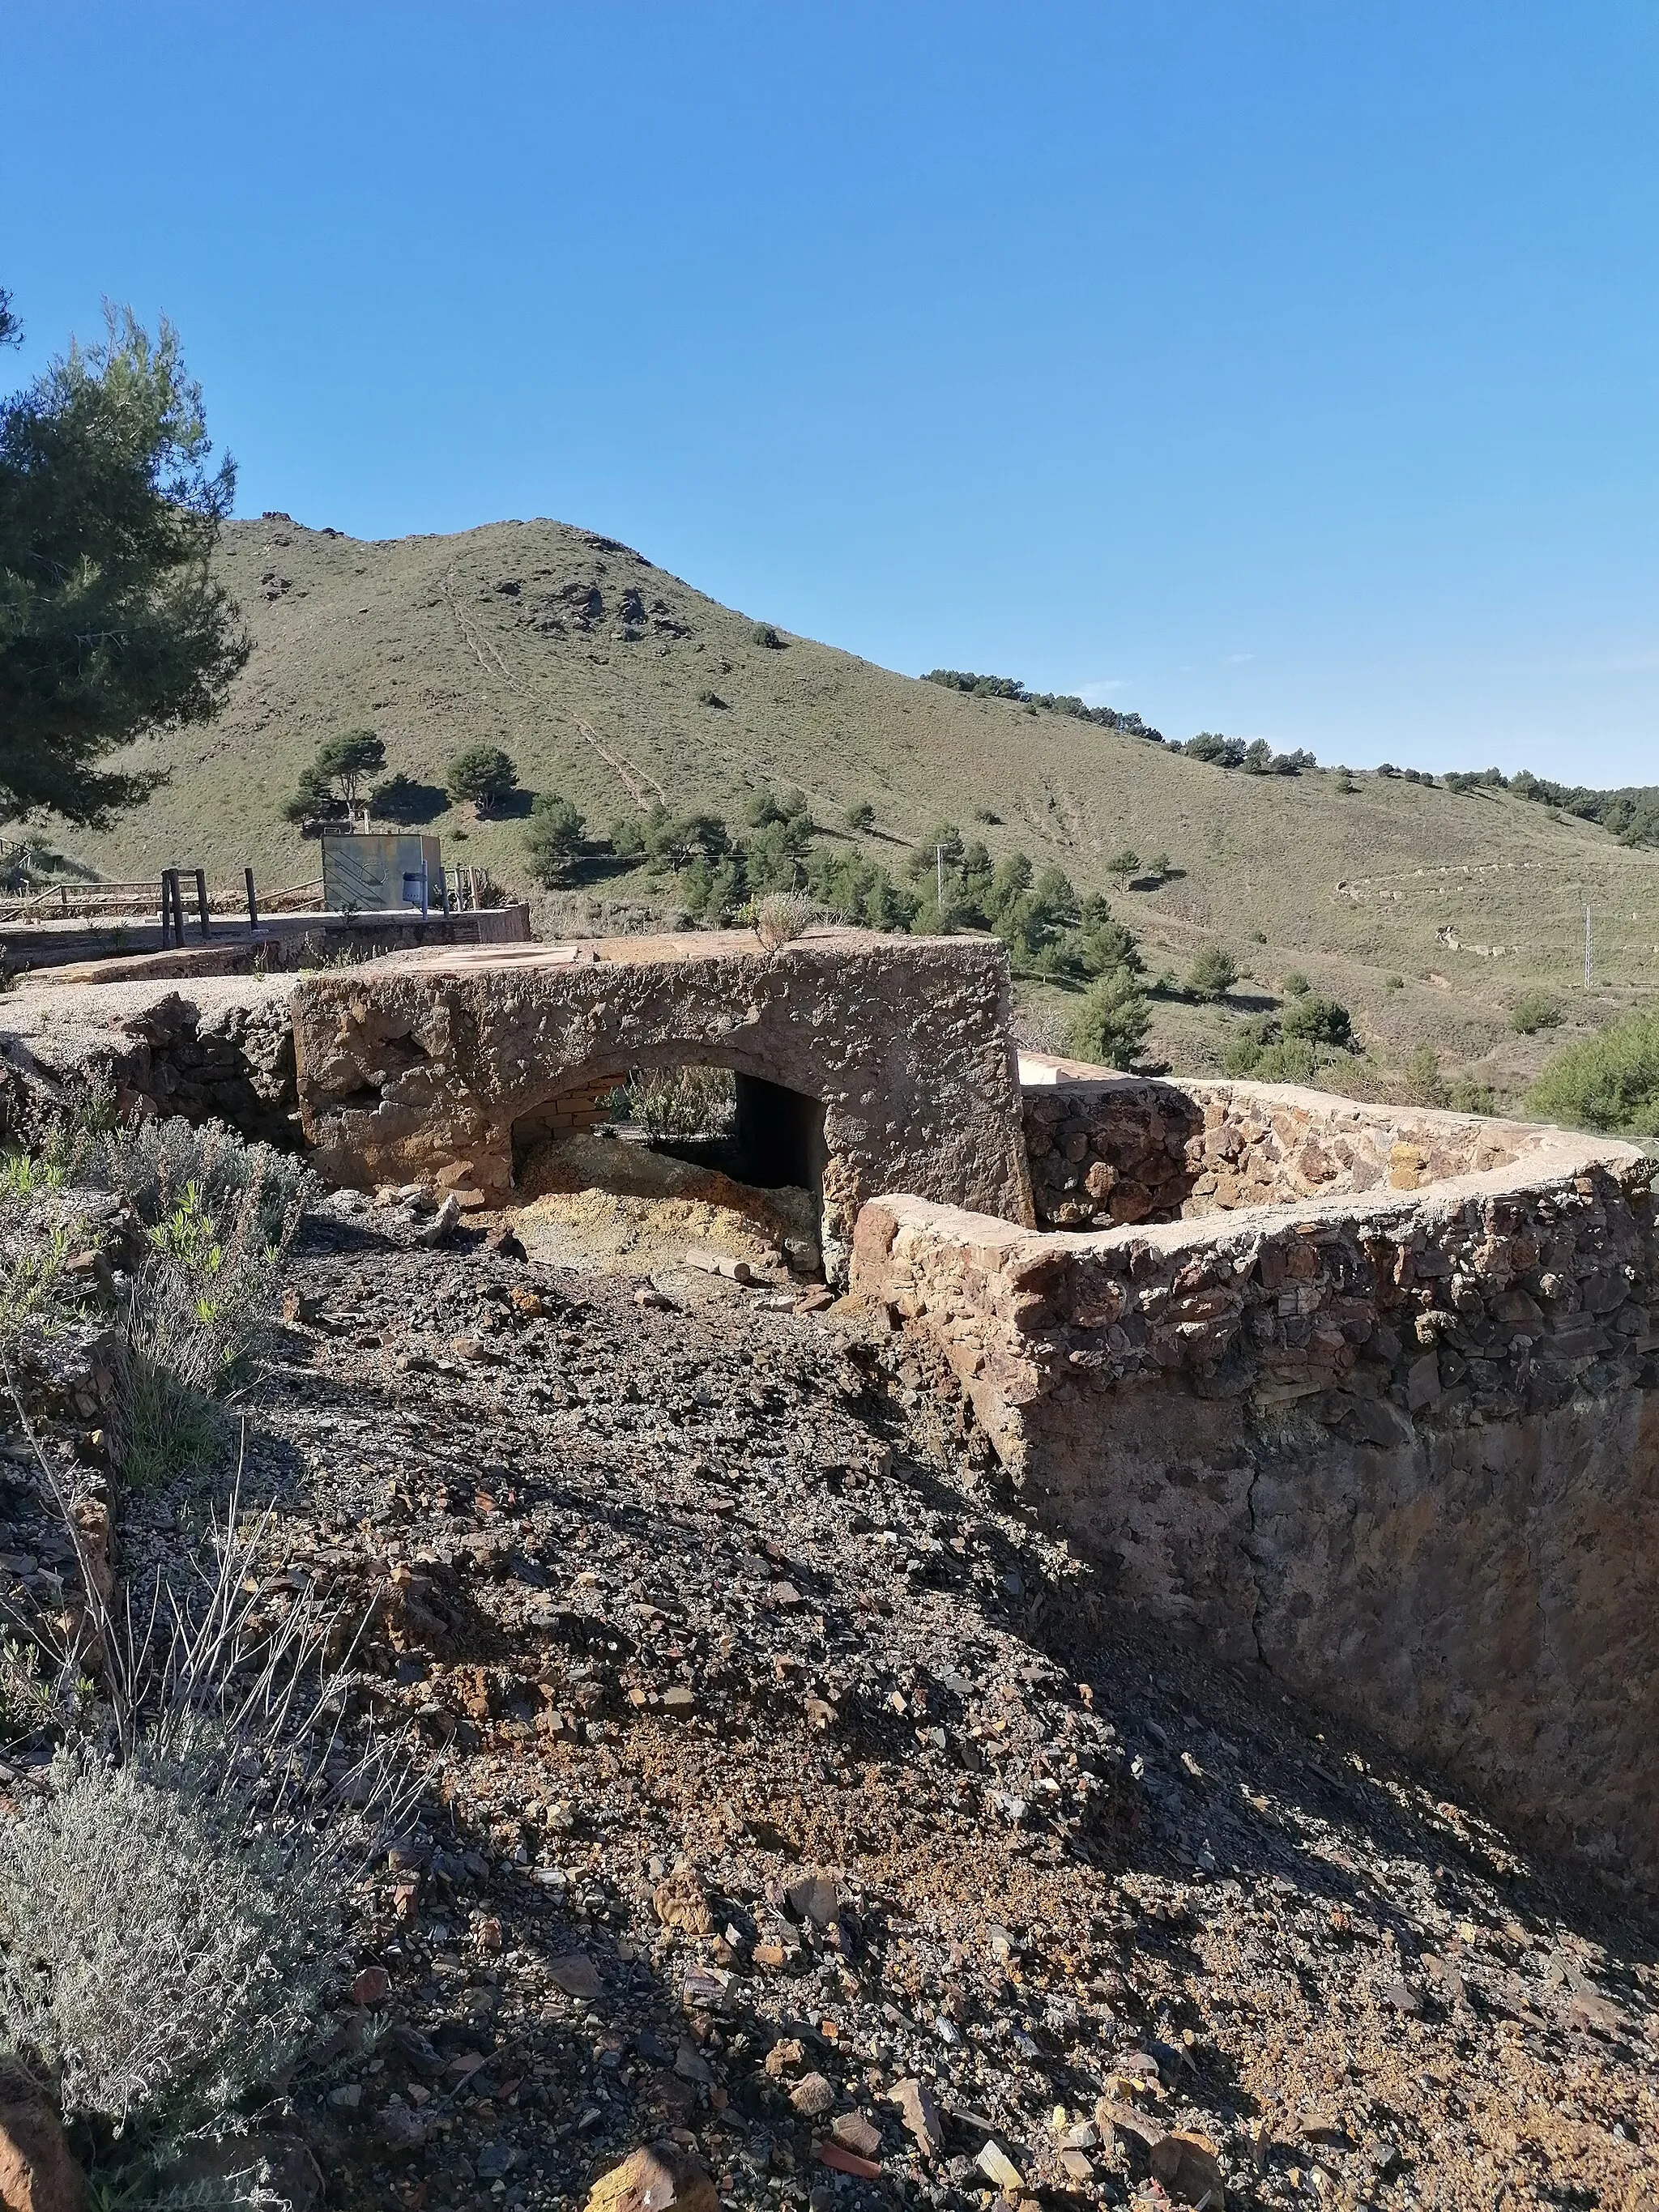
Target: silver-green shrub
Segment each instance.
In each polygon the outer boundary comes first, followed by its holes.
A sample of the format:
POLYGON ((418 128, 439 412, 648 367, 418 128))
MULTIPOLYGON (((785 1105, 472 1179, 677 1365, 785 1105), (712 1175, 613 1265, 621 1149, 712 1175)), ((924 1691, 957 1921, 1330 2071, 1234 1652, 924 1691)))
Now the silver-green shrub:
POLYGON ((261 1340, 274 1322, 283 1263, 303 1212, 313 1179, 300 1162, 263 1144, 247 1142, 219 1124, 198 1126, 175 1119, 131 1122, 108 1136, 99 1164, 110 1187, 127 1200, 144 1227, 148 1249, 128 1300, 121 1458, 127 1478, 142 1486, 193 1469, 213 1455, 222 1425, 217 1407, 245 1378, 261 1340))
MULTIPOLYGON (((58 2085, 64 2109, 128 2136, 118 2164, 131 2183, 166 2172, 190 2137, 222 2134, 312 2032, 346 1895, 384 1835, 406 1817, 420 1784, 400 1740, 345 1731, 356 1638, 313 1589, 287 1589, 269 1513, 244 1527, 235 1498, 178 1585, 161 1578, 149 1601, 112 1606, 83 1567, 84 1592, 102 1656, 98 1703, 57 1711, 66 1741, 48 1773, 46 1792, 0 1826, 0 2047, 58 2085)), ((68 1534, 81 1549, 70 1504, 43 1462, 68 1534)))
POLYGON ((187 1189, 194 1189, 203 1211, 221 1223, 251 1208, 253 1224, 268 1244, 284 1245, 304 1206, 312 1179, 301 1160, 261 1142, 246 1140, 221 1123, 193 1124, 181 1117, 134 1119, 110 1131, 99 1149, 95 1164, 99 1179, 129 1200, 146 1226, 157 1227, 177 1208, 187 1189))
POLYGON ((261 1823, 255 1792, 239 1782, 228 1749, 201 1736, 164 1752, 149 1747, 119 1765, 83 1749, 59 1754, 47 1794, 0 1833, 0 2045, 59 2080, 64 2114, 92 2114, 122 2128, 135 2111, 185 2127, 212 2125, 289 2057, 306 2037, 337 1909, 337 1891, 298 1826, 274 1833, 261 1823))

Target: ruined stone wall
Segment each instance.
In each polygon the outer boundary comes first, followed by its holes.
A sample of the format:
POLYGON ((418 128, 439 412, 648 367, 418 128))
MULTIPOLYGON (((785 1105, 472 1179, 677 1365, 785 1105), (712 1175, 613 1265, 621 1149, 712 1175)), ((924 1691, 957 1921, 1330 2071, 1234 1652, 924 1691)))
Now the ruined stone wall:
POLYGON ((1103 1077, 1024 1088, 1024 1123, 1038 1221, 1051 1227, 1085 1228, 1178 1218, 1389 1187, 1404 1189, 1510 1164, 1534 1147, 1539 1133, 1526 1126, 1465 1115, 1362 1104, 1293 1086, 1200 1080, 1177 1083, 1132 1077, 1103 1077))
POLYGON ((1002 1457, 1116 1576, 1125 1596, 1202 1633, 1234 1660, 1260 1660, 1294 1689, 1462 1772, 1511 1817, 1659 1879, 1659 1253, 1647 1162, 1632 1148, 1534 1130, 1524 1160, 1407 1191, 1382 1182, 1365 1194, 1194 1221, 1046 1236, 898 1197, 867 1206, 858 1225, 852 1286, 948 1359, 1002 1457))
POLYGON ((223 1121, 246 1136, 289 1146, 299 1142, 294 1033, 288 1000, 291 985, 281 978, 206 975, 181 990, 165 983, 45 987, 7 997, 0 1020, 0 1134, 10 1142, 37 1143, 74 1090, 96 1081, 112 1087, 117 1113, 150 1112, 223 1121))
POLYGON ((824 929, 768 952, 750 933, 716 933, 414 956, 362 970, 302 978, 294 994, 299 1096, 307 1134, 325 1177, 360 1184, 427 1176, 481 1203, 503 1203, 513 1193, 515 1151, 545 1135, 550 1103, 629 1066, 723 1065, 818 1103, 823 1109, 822 1187, 824 1256, 832 1277, 843 1270, 858 1208, 882 1189, 906 1188, 1018 1221, 1032 1219, 1009 1015, 1006 953, 986 939, 913 939, 824 929))

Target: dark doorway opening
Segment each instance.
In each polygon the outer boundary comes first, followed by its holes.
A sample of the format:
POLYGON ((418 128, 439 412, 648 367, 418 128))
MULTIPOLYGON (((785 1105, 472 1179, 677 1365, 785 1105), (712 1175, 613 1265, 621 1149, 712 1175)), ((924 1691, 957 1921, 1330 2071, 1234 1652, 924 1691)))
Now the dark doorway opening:
POLYGON ((732 1170, 736 1179, 763 1188, 795 1186, 805 1188, 821 1202, 823 1172, 828 1157, 824 1132, 825 1113, 823 1103, 763 1079, 738 1073, 735 1077, 735 1112, 732 1142, 736 1164, 732 1170))
MULTIPOLYGON (((687 1237, 685 1202, 708 1208, 707 1238, 756 1269, 745 1280, 787 1284, 792 1277, 822 1280, 822 1192, 829 1158, 823 1103, 765 1079, 697 1062, 671 1061, 615 1075, 592 1076, 515 1120, 512 1131, 515 1182, 526 1206, 544 1200, 561 1221, 560 1201, 580 1193, 601 1192, 616 1203, 598 1214, 619 1222, 635 1251, 687 1237)), ((546 1226, 555 1240, 600 1233, 586 1215, 546 1226)))
POLYGON ((541 1149, 583 1133, 614 1134, 683 1161, 717 1170, 738 1182, 764 1189, 802 1188, 820 1205, 827 1155, 823 1103, 769 1079, 723 1068, 683 1065, 635 1070, 625 1075, 594 1078, 514 1121, 512 1134, 515 1178, 541 1149))

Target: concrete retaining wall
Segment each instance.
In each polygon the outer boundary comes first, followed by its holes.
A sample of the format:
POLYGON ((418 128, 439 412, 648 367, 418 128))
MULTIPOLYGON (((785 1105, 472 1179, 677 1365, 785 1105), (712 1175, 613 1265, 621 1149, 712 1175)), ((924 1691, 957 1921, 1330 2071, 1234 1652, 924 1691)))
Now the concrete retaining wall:
POLYGON ((202 940, 191 915, 185 945, 163 948, 159 921, 137 918, 123 922, 48 921, 0 928, 0 969, 52 988, 68 981, 98 983, 160 975, 246 972, 258 952, 260 969, 296 968, 306 961, 359 959, 425 945, 529 942, 531 934, 527 906, 516 904, 422 916, 404 908, 384 913, 276 913, 263 917, 257 934, 229 916, 210 921, 211 937, 202 940))

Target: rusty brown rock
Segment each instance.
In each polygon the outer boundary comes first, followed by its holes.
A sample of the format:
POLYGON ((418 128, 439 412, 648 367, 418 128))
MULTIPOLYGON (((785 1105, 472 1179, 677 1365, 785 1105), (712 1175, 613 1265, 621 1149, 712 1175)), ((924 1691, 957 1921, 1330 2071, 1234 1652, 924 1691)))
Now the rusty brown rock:
POLYGON ((718 2196, 710 2176, 694 2154, 673 2143, 660 2143, 637 2150, 594 2183, 586 2200, 586 2212, 717 2212, 718 2196))
POLYGON ((696 1935, 705 1935, 714 1931, 714 1915, 701 1881, 691 1866, 684 1863, 657 1887, 653 1895, 653 1908, 662 1924, 696 1935))
POLYGON ((803 2076, 790 2091, 790 2101, 795 2111, 808 2118, 818 2118, 832 2111, 836 2101, 836 2093, 827 2077, 819 2072, 811 2072, 803 2076))
POLYGON ((0 2062, 0 2207, 6 2212, 85 2212, 88 2196, 85 2176, 69 2148, 56 2107, 40 2085, 21 2066, 0 2062))
POLYGON ((1191 2206, 1205 2205, 1207 2212, 1224 2212, 1225 2197, 1216 2146, 1205 2136, 1177 2130, 1166 2135, 1151 2148, 1150 2160, 1153 2174, 1164 2184, 1176 2202, 1191 2206))
POLYGON ((936 2156, 944 2148, 943 2126, 937 2104, 930 2090, 915 2077, 905 2077, 894 2083, 889 2099, 897 2108, 904 2125, 925 2152, 936 2156))

